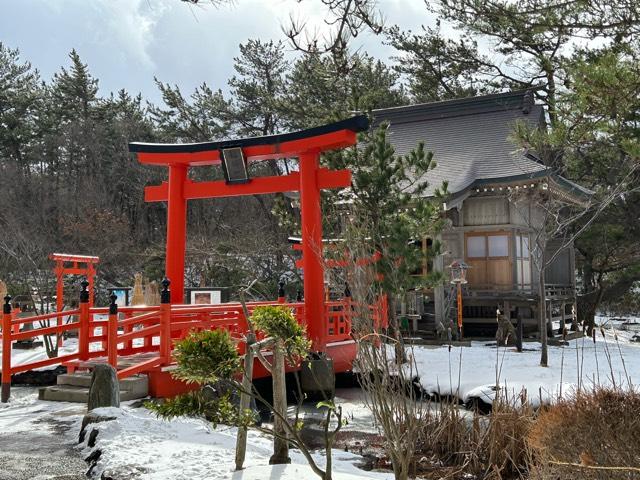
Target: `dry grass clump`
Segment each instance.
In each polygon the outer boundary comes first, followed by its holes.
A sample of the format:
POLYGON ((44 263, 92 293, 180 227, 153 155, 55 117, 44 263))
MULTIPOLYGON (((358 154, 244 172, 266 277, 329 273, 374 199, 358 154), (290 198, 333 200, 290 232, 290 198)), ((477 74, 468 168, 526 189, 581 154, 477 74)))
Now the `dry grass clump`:
POLYGON ((531 478, 540 479, 640 479, 640 393, 627 390, 599 388, 590 392, 581 392, 552 406, 541 411, 528 436, 534 468, 531 469, 531 478))
POLYGON ((436 470, 441 474, 446 471, 449 478, 515 479, 524 477, 528 470, 529 457, 526 439, 533 422, 533 412, 530 407, 497 398, 489 415, 484 416, 477 413, 466 415, 452 402, 443 402, 424 418, 424 432, 421 436, 422 442, 416 456, 419 460, 416 464, 417 473, 425 473, 436 470))

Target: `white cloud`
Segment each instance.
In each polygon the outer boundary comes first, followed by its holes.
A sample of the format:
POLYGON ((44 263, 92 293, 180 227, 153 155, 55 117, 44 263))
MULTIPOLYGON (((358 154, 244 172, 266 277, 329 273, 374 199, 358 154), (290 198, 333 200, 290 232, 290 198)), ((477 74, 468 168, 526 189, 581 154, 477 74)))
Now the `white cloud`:
MULTIPOLYGON (((145 97, 157 102, 159 95, 152 78, 179 85, 186 94, 205 81, 214 88, 227 89, 227 81, 233 74, 233 58, 239 54, 239 44, 253 38, 264 40, 283 40, 282 26, 288 24, 290 14, 326 32, 324 21, 325 8, 319 0, 235 0, 235 4, 216 7, 204 0, 201 6, 192 6, 178 0, 28 0, 12 1, 0 0, 0 40, 11 47, 20 49, 24 59, 30 60, 48 78, 63 65, 68 65, 67 55, 72 48, 76 49, 93 74, 99 79, 102 94, 124 88, 133 93, 142 92, 145 97)), ((379 4, 389 23, 415 29, 433 20, 422 0, 381 0, 379 4)), ((382 38, 365 33, 354 42, 354 48, 359 47, 384 60, 392 54, 391 48, 382 44, 382 38)))
POLYGON ((154 29, 159 19, 167 10, 167 6, 160 2, 152 3, 148 0, 111 0, 106 2, 91 2, 96 15, 105 21, 105 28, 101 31, 103 43, 107 44, 116 52, 121 52, 132 59, 139 62, 144 68, 155 68, 155 63, 149 52, 149 48, 154 40, 154 29))

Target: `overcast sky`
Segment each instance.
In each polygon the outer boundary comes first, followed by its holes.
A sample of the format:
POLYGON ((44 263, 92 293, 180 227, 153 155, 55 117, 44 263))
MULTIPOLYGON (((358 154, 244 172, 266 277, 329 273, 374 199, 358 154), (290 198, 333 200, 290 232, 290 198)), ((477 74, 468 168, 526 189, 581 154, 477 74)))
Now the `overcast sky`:
MULTIPOLYGON (((20 50, 23 59, 30 61, 47 80, 62 66, 69 64, 67 55, 74 47, 99 81, 102 95, 123 88, 132 93, 141 92, 145 98, 158 102, 159 96, 153 81, 154 76, 165 82, 179 85, 185 93, 205 81, 212 87, 226 89, 226 81, 233 73, 233 57, 239 54, 238 45, 250 38, 283 40, 281 28, 293 13, 296 18, 317 25, 322 25, 322 4, 318 0, 236 0, 235 5, 215 8, 204 1, 203 6, 191 6, 178 0, 0 0, 0 40, 6 45, 20 50)), ((379 6, 389 24, 398 24, 404 29, 417 29, 423 24, 433 25, 433 18, 426 9, 423 0, 379 0, 379 6)), ((384 60, 392 53, 390 48, 382 44, 382 39, 368 33, 353 44, 384 60)))

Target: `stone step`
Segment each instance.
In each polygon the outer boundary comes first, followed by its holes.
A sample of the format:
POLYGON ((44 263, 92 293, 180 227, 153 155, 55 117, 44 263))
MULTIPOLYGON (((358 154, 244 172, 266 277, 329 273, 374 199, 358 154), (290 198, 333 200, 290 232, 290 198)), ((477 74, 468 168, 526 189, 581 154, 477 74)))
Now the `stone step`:
MULTIPOLYGON (((91 374, 81 373, 74 374, 63 374, 58 376, 58 385, 40 388, 39 395, 39 400, 56 401, 61 401, 77 403, 87 403, 88 399, 91 374)), ((127 378, 120 381, 120 400, 125 401, 143 398, 148 395, 148 377, 145 375, 140 375, 127 378)))
MULTIPOLYGON (((92 374, 91 372, 77 372, 72 374, 61 374, 57 376, 57 385, 68 385, 75 386, 90 387, 92 374)), ((131 390, 136 385, 143 383, 147 383, 148 379, 147 375, 139 375, 126 378, 119 381, 121 390, 131 390)))

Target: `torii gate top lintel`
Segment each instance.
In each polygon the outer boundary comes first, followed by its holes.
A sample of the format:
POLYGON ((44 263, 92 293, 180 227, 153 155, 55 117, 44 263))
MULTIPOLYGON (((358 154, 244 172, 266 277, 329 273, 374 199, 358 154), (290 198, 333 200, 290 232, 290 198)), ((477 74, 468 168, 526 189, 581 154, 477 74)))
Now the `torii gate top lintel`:
POLYGON ((299 191, 301 212, 305 315, 308 333, 317 352, 326 349, 327 328, 325 324, 324 291, 324 273, 322 255, 322 218, 320 196, 321 189, 349 187, 351 182, 351 172, 347 170, 331 170, 319 167, 319 156, 321 152, 355 145, 358 133, 370 127, 366 116, 360 116, 305 130, 282 134, 225 141, 179 144, 129 143, 129 151, 137 154, 140 163, 169 167, 168 182, 145 188, 145 201, 168 201, 167 216, 166 276, 171 280, 171 303, 182 303, 184 299, 184 276, 186 237, 186 206, 188 200, 210 198, 264 194, 280 192, 299 191), (221 155, 232 149, 240 149, 244 162, 273 159, 299 157, 299 171, 280 176, 257 177, 238 184, 227 181, 215 181, 197 182, 188 179, 187 168, 221 163, 221 155))
POLYGON ((241 147, 247 161, 255 161, 290 157, 314 150, 319 152, 347 147, 356 144, 356 134, 369 128, 369 119, 362 114, 351 118, 304 130, 280 134, 231 140, 193 143, 166 144, 134 142, 129 143, 129 151, 137 154, 139 161, 144 164, 167 165, 182 165, 195 166, 217 164, 221 163, 220 152, 226 148, 241 147))

